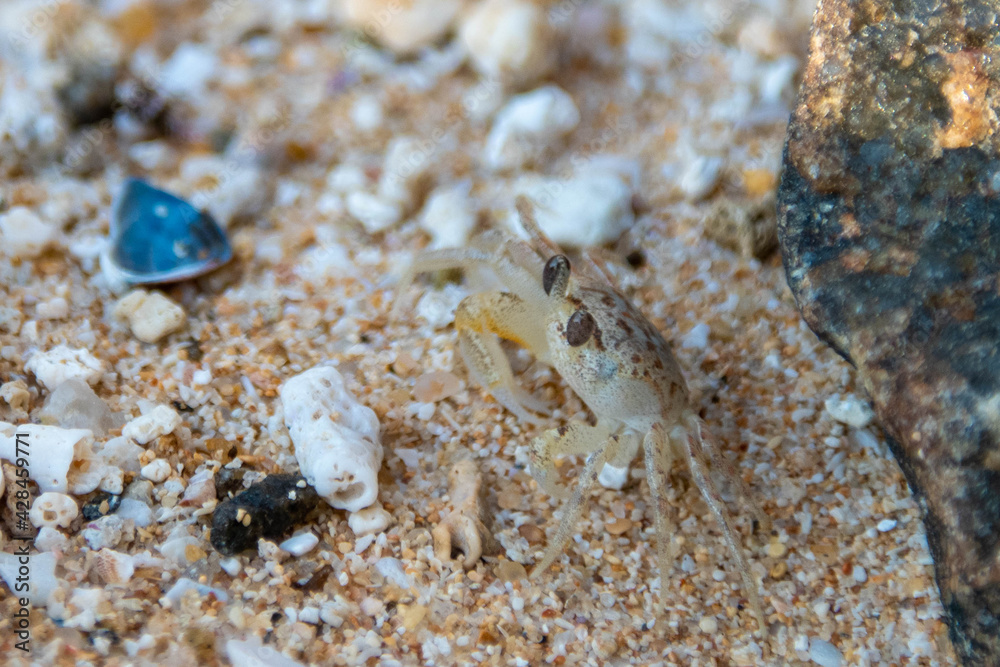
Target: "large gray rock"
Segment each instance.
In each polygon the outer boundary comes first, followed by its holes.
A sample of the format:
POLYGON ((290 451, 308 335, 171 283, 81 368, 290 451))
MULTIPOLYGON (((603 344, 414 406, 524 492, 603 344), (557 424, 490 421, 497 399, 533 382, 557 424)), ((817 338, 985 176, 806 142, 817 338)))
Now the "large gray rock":
POLYGON ((788 133, 779 203, 779 234, 789 283, 810 328, 856 366, 923 513, 940 591, 956 649, 966 664, 1000 665, 1000 259, 1000 43, 997 2, 942 0, 877 1, 821 0, 814 21, 808 65, 788 133))

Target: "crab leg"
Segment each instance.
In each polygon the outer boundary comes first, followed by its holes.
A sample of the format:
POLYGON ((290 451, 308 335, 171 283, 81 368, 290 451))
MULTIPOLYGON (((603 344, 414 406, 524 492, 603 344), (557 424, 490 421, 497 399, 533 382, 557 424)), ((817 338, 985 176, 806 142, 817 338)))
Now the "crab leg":
MULTIPOLYGON (((582 513, 584 500, 596 481, 600 470, 610 457, 611 451, 617 443, 617 437, 613 436, 609 438, 606 431, 599 427, 592 427, 581 424, 574 424, 575 428, 574 437, 565 445, 594 452, 588 457, 571 496, 563 505, 563 515, 554 537, 550 542, 542 559, 531 571, 530 576, 535 577, 548 568, 564 550, 582 513)), ((556 429, 556 437, 552 439, 556 448, 562 444, 556 429)))
POLYGON ((670 566, 677 556, 677 551, 672 536, 675 531, 667 498, 668 477, 674 458, 674 452, 667 437, 656 424, 643 440, 647 482, 654 505, 654 526, 657 538, 656 550, 657 562, 661 580, 659 597, 661 610, 665 608, 667 598, 665 593, 670 566))
POLYGON ((669 439, 679 445, 686 459, 694 481, 720 526, 725 540, 735 560, 742 580, 743 588, 748 596, 751 607, 758 621, 760 631, 765 633, 767 627, 758 592, 757 583, 752 575, 741 545, 737 541, 724 503, 708 474, 708 469, 701 450, 692 446, 692 437, 683 426, 677 426, 671 432, 669 439))
POLYGON ((527 411, 548 412, 549 406, 521 388, 515 383, 509 362, 496 336, 512 341, 532 351, 541 360, 547 359, 547 345, 544 333, 532 317, 525 303, 516 295, 506 292, 490 292, 470 295, 461 302, 456 310, 455 327, 458 332, 461 353, 473 377, 501 404, 521 419, 535 423, 539 419, 527 411))

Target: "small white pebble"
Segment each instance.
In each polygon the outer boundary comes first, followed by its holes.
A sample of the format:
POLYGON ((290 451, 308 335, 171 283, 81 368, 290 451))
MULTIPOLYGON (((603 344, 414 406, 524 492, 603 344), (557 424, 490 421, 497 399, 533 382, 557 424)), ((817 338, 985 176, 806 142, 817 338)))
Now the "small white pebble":
POLYGON ((476 223, 476 212, 474 203, 470 197, 471 182, 467 181, 439 188, 430 195, 419 216, 419 225, 432 236, 431 248, 435 249, 465 246, 476 223))
POLYGON ((535 90, 513 97, 497 114, 487 138, 484 150, 486 166, 496 170, 514 170, 537 161, 543 152, 575 128, 580 123, 580 113, 572 97, 565 91, 556 85, 547 85, 535 90))
POLYGON ((347 196, 346 207, 349 214, 361 223, 365 230, 369 233, 376 233, 384 230, 396 224, 402 216, 402 210, 398 204, 367 192, 352 192, 347 196))
POLYGON ((20 206, 14 206, 0 216, 0 253, 13 258, 33 258, 38 256, 54 241, 57 231, 56 227, 44 221, 30 209, 20 206))
POLYGON ((854 565, 852 572, 852 576, 857 583, 864 583, 868 578, 867 572, 863 566, 859 565, 854 565))
POLYGON ((171 470, 169 462, 161 458, 157 458, 141 468, 140 473, 142 477, 156 483, 162 482, 169 477, 171 470))
POLYGON ((897 525, 897 521, 892 519, 883 519, 878 523, 876 527, 879 532, 887 532, 893 530, 897 525))
POLYGON ((220 567, 232 577, 234 577, 238 575, 242 568, 240 560, 235 557, 232 557, 220 560, 220 567))
POLYGON ((809 649, 809 655, 811 660, 822 667, 839 667, 842 665, 843 657, 840 651, 833 645, 829 642, 818 638, 814 638, 810 640, 809 649))
POLYGON ((680 567, 682 571, 689 574, 694 572, 697 570, 697 566, 695 562, 692 557, 688 554, 684 554, 681 561, 680 567))
POLYGON ((319 539, 313 532, 309 531, 295 535, 287 539, 280 544, 280 548, 297 557, 304 555, 313 549, 318 544, 319 539))
POLYGON ((629 466, 620 468, 612 465, 610 463, 606 463, 599 474, 598 481, 604 488, 619 490, 623 488, 629 477, 629 466))
POLYGON ((359 537, 364 535, 382 532, 391 524, 392 516, 378 503, 371 506, 352 513, 348 518, 348 524, 352 531, 359 537))
POLYGON ((718 624, 716 619, 711 616, 704 616, 699 622, 699 626, 702 632, 711 635, 715 634, 718 630, 718 624))
POLYGON ((873 418, 873 414, 868 405, 853 395, 848 395, 842 400, 836 395, 825 400, 824 405, 826 412, 837 421, 858 428, 862 428, 869 424, 873 418))
POLYGON ((473 64, 478 71, 491 79, 499 79, 517 86, 528 85, 549 73, 555 67, 558 54, 558 43, 542 7, 526 0, 486 0, 479 3, 467 14, 459 29, 460 40, 470 55, 473 64))
POLYGON ((166 336, 182 329, 186 321, 186 312, 178 305, 159 291, 147 292, 138 288, 124 296, 115 306, 113 314, 118 319, 126 320, 134 336, 139 340, 146 343, 155 343, 166 336))
POLYGON ((705 349, 708 345, 708 338, 710 331, 710 327, 704 323, 699 323, 684 335, 682 339, 682 348, 705 349))
POLYGON ((133 440, 140 445, 144 445, 163 435, 171 433, 181 424, 181 418, 175 410, 165 405, 158 405, 153 410, 130 421, 122 428, 122 436, 133 440))

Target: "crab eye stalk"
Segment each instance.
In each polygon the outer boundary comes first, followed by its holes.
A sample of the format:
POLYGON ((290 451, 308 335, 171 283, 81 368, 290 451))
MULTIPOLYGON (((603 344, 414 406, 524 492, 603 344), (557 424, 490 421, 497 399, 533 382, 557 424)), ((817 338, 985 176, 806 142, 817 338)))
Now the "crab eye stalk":
POLYGON ((543 289, 547 295, 552 295, 554 289, 557 296, 565 296, 567 291, 570 272, 570 264, 568 258, 563 255, 555 255, 548 260, 544 267, 542 279, 543 289))
POLYGON ((568 321, 565 330, 565 335, 567 342, 570 346, 577 347, 587 342, 592 336, 597 328, 596 322, 591 314, 585 310, 580 309, 574 312, 568 321))

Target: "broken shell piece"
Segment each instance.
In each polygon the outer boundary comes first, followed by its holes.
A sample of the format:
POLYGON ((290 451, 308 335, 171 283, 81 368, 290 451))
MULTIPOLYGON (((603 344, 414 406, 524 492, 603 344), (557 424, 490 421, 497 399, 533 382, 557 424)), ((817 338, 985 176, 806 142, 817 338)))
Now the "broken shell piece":
POLYGON ((388 528, 392 521, 391 515, 382 507, 380 503, 375 503, 374 505, 352 513, 348 519, 349 526, 356 536, 360 537, 366 535, 382 532, 388 528))
POLYGON ((132 577, 135 571, 135 567, 132 556, 106 548, 98 551, 94 558, 93 571, 102 582, 108 584, 123 584, 128 582, 132 577))
POLYGON ((435 555, 441 561, 450 560, 453 548, 462 552, 464 556, 461 562, 465 569, 471 569, 485 552, 493 551, 495 541, 482 520, 483 510, 480 497, 482 484, 482 477, 473 461, 465 460, 455 463, 449 474, 449 492, 452 509, 432 531, 435 555))
POLYGON ((66 429, 54 426, 32 424, 14 425, 0 421, 0 458, 12 462, 18 459, 17 440, 28 444, 29 458, 28 474, 38 485, 42 492, 71 492, 75 494, 89 493, 97 487, 104 473, 104 467, 92 450, 92 433, 86 429, 66 429))
POLYGON ((62 344, 50 350, 34 354, 25 365, 25 369, 33 374, 43 386, 49 389, 53 389, 67 380, 76 378, 93 385, 100 378, 104 370, 102 362, 85 349, 73 349, 62 344))
POLYGON ((62 493, 52 492, 46 492, 37 497, 33 503, 29 512, 29 518, 36 527, 53 526, 68 527, 79 514, 79 509, 75 501, 69 496, 62 493))
POLYGON ((379 422, 374 412, 359 402, 346 390, 342 376, 333 367, 316 367, 286 381, 280 391, 286 424, 295 447, 295 453, 303 476, 332 507, 355 512, 376 502, 378 491, 377 474, 383 460, 383 449, 379 439, 379 422))

